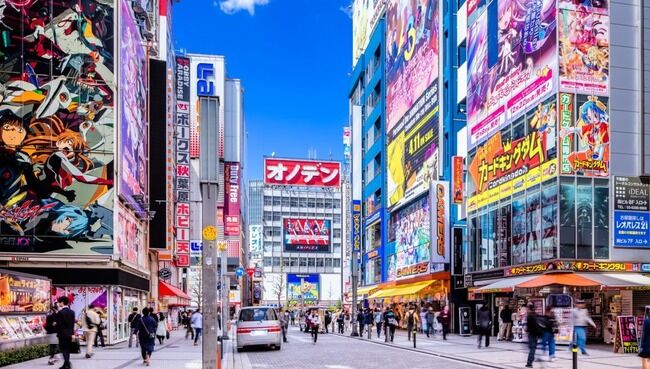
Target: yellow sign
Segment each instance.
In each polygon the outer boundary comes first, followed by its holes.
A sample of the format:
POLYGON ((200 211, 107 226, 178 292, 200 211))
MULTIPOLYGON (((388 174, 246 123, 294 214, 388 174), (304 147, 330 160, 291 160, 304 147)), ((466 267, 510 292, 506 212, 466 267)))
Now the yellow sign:
POLYGON ((212 226, 207 226, 203 228, 202 233, 203 238, 208 241, 212 241, 216 240, 217 236, 217 231, 216 227, 212 226))
POLYGON ((219 241, 217 247, 218 245, 218 251, 223 251, 227 250, 227 246, 226 242, 222 241, 219 241))

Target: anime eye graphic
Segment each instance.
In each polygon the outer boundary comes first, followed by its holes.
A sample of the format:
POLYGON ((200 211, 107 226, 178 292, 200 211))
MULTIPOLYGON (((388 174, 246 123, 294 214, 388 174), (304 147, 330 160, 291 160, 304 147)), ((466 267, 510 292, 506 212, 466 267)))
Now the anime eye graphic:
POLYGON ((9 124, 4 124, 2 127, 3 130, 11 130, 12 126, 9 124))
POLYGON ((61 93, 60 95, 59 93, 59 98, 61 102, 65 102, 68 101, 69 97, 67 93, 61 93))

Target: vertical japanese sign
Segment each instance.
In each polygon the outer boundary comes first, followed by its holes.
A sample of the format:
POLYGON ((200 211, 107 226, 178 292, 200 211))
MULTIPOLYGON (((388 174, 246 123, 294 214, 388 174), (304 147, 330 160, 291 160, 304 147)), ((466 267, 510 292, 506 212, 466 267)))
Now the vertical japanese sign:
MULTIPOLYGON (((566 130, 572 127, 573 115, 573 94, 561 93, 559 99, 560 106, 559 115, 560 131, 566 130)), ((568 158, 573 151, 573 138, 570 134, 563 137, 559 138, 560 156, 560 174, 573 174, 573 170, 568 158)))
POLYGON ((353 252, 358 253, 361 251, 361 204, 360 200, 353 200, 352 207, 352 238, 353 252))
POLYGON ((431 203, 430 212, 432 219, 431 223, 432 231, 432 243, 433 251, 431 255, 431 263, 450 263, 450 238, 449 234, 450 230, 449 221, 449 187, 448 182, 440 181, 432 181, 430 192, 431 203))
POLYGON ((235 236, 240 234, 240 178, 239 163, 233 162, 225 164, 224 174, 225 176, 225 214, 224 212, 225 225, 224 234, 226 235, 235 236))
POLYGON ((176 180, 175 187, 176 191, 175 214, 175 233, 176 237, 175 248, 176 261, 178 267, 190 267, 190 197, 189 193, 190 181, 190 105, 189 101, 190 97, 190 59, 185 57, 176 57, 177 67, 176 80, 176 117, 175 121, 176 137, 176 161, 176 180))
POLYGON ((463 204, 463 157, 459 156, 453 156, 452 159, 452 168, 453 198, 453 204, 463 204))

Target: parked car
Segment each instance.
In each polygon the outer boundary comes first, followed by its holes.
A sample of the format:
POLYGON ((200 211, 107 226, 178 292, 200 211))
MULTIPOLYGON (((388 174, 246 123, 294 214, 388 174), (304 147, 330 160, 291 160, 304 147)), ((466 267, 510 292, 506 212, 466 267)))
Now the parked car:
POLYGON ((236 324, 237 331, 236 336, 238 353, 245 348, 251 346, 260 346, 262 345, 271 347, 277 350, 281 350, 282 337, 282 333, 281 325, 277 311, 273 307, 267 306, 254 306, 250 307, 244 307, 240 310, 236 324))

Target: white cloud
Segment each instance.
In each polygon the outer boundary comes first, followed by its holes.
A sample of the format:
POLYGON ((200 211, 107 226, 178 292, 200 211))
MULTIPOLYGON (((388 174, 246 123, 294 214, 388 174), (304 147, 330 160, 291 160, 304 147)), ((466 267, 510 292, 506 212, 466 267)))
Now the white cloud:
POLYGON ((270 0, 224 0, 216 1, 216 0, 212 3, 216 6, 218 5, 221 10, 227 14, 233 14, 241 10, 246 10, 250 15, 254 15, 255 11, 255 6, 260 5, 264 5, 268 4, 270 0))
POLYGON ((353 0, 347 5, 341 5, 339 8, 339 10, 343 12, 345 14, 351 19, 353 18, 352 15, 352 10, 354 1, 353 0))

